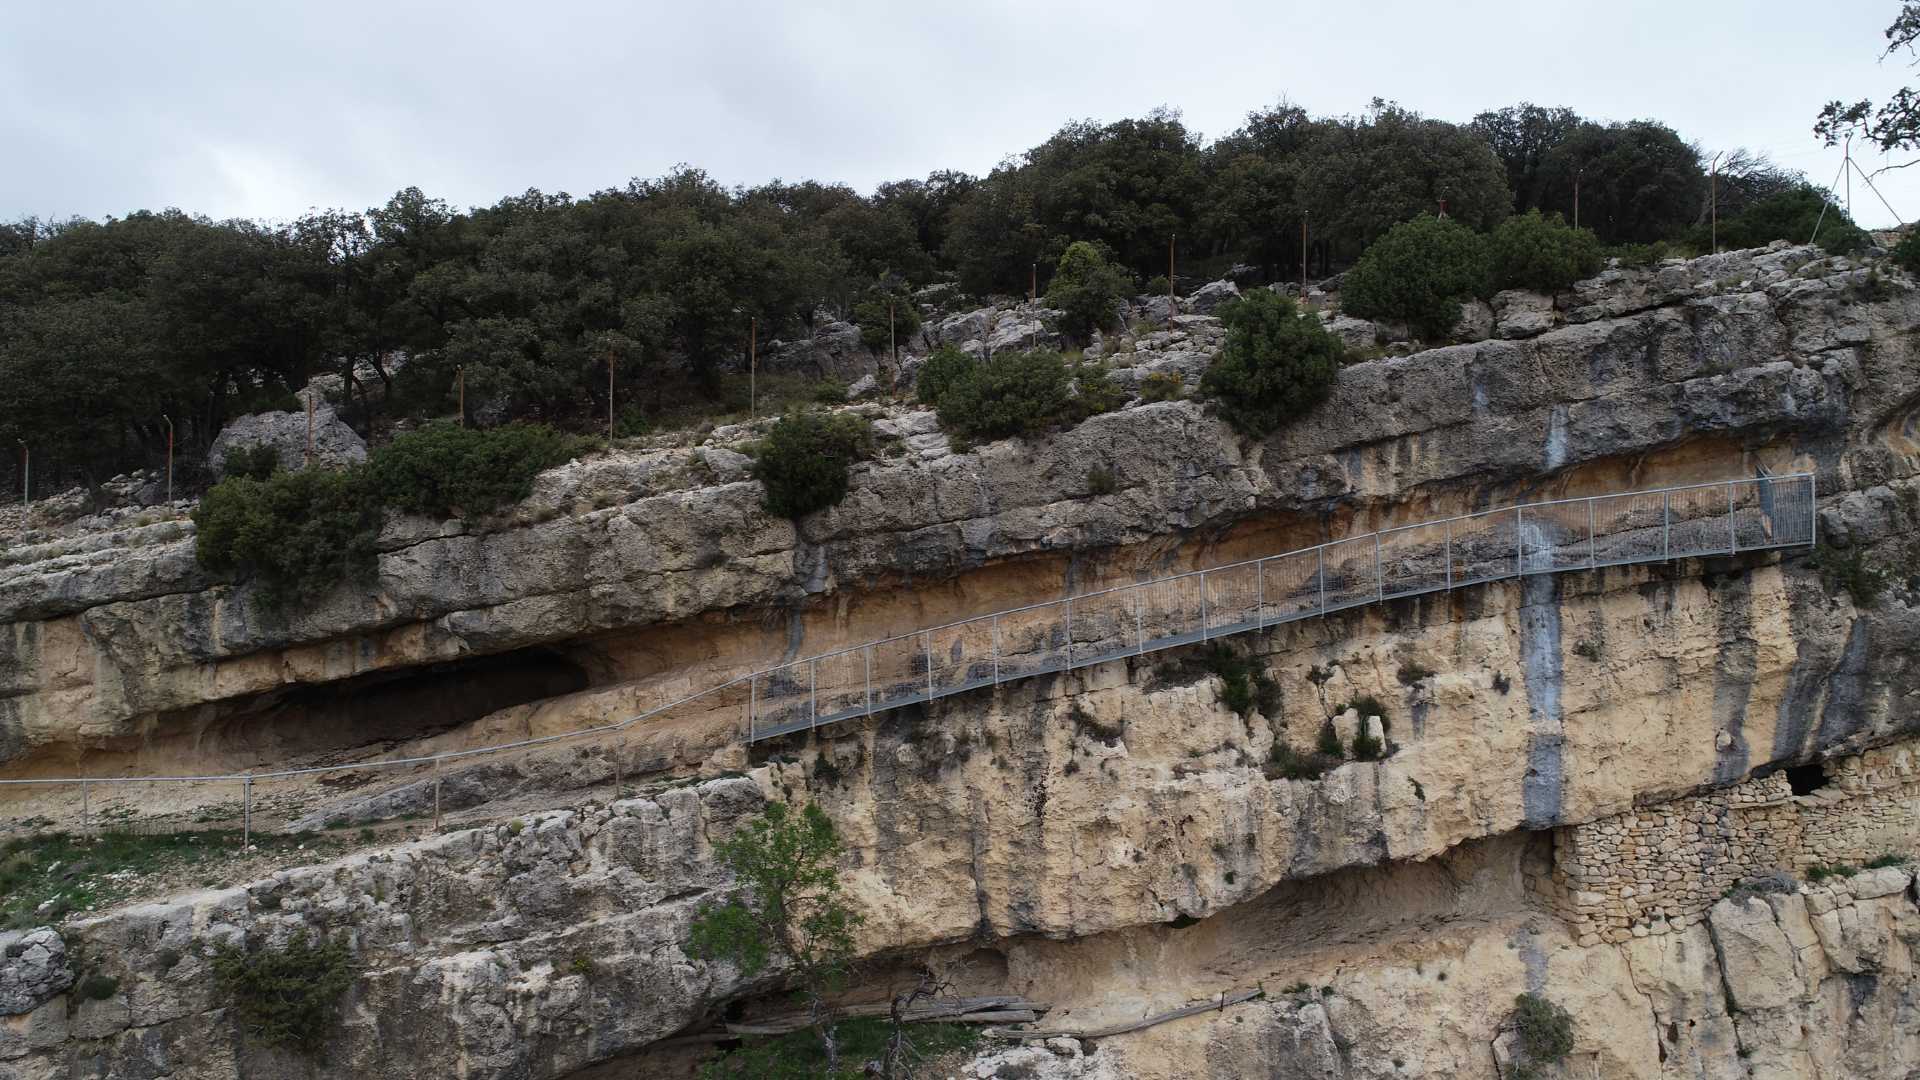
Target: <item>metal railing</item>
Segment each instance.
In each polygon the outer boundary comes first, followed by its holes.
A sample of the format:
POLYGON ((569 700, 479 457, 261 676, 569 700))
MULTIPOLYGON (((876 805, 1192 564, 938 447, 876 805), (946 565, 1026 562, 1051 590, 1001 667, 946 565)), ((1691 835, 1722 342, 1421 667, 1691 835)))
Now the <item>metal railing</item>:
MULTIPOLYGON (((422 808, 428 784, 438 820, 443 765, 514 754, 522 772, 539 767, 523 755, 564 745, 583 753, 600 739, 619 786, 619 737, 634 726, 675 712, 742 719, 750 743, 999 684, 1225 637, 1368 604, 1521 576, 1814 544, 1817 494, 1812 474, 1793 474, 1525 504, 1383 530, 1286 553, 1035 603, 923 629, 751 672, 613 723, 473 749, 347 764, 224 775, 0 780, 0 787, 32 786, 65 795, 61 816, 124 821, 142 816, 142 806, 103 806, 99 793, 122 793, 135 784, 202 785, 234 796, 199 801, 192 824, 254 831, 263 816, 262 788, 378 770, 416 769, 420 801, 396 805, 422 808)), ((320 819, 285 811, 267 815, 296 826, 320 819)), ((50 806, 33 817, 55 820, 50 806)))

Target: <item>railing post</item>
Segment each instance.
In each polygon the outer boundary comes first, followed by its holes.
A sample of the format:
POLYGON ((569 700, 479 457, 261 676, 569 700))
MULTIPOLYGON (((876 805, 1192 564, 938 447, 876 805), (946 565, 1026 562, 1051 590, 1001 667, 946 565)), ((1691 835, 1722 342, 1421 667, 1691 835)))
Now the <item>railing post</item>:
POLYGON ((1525 576, 1524 549, 1524 522, 1523 507, 1517 505, 1515 509, 1516 517, 1515 534, 1516 550, 1516 577, 1525 576))
POLYGON ((1809 546, 1817 546, 1817 522, 1818 518, 1817 495, 1817 472, 1808 474, 1809 497, 1808 506, 1810 517, 1809 540, 1809 546))
POLYGON ((1590 497, 1587 501, 1587 513, 1589 529, 1589 569, 1597 568, 1597 548, 1594 500, 1590 497))
POLYGON ((1670 537, 1671 527, 1671 490, 1663 491, 1662 561, 1671 561, 1670 537))
POLYGON ((756 741, 757 697, 757 688, 758 672, 749 675, 749 699, 747 707, 747 714, 749 742, 756 741))
POLYGON ((1203 571, 1198 575, 1199 583, 1201 616, 1200 621, 1201 642, 1208 639, 1210 615, 1207 593, 1207 573, 1203 571))
POLYGON ((1729 535, 1729 554, 1738 553, 1735 504, 1734 482, 1730 480, 1727 484, 1727 504, 1729 535))
POLYGON ((1381 533, 1377 530, 1373 533, 1374 546, 1374 570, 1376 578, 1376 601, 1384 600, 1384 574, 1381 553, 1381 533))
POLYGON ((90 796, 89 783, 86 778, 81 778, 81 784, 83 819, 83 833, 91 834, 90 809, 90 796))
POLYGON ((1445 558, 1445 588, 1450 591, 1453 586, 1453 581, 1451 559, 1451 547, 1453 535, 1452 521, 1450 517, 1445 524, 1444 554, 1445 558))
POLYGON ((1000 630, 999 617, 997 613, 992 616, 991 626, 992 640, 992 665, 993 681, 996 686, 1001 680, 1000 641, 1000 630))
POLYGON ((819 660, 815 657, 810 665, 809 699, 810 727, 817 727, 819 713, 817 701, 817 681, 819 660))
POLYGON ((1134 609, 1136 628, 1136 655, 1143 655, 1145 650, 1144 625, 1141 596, 1148 586, 1143 584, 1134 588, 1134 609))
MULTIPOLYGON (((870 716, 873 711, 872 664, 874 646, 870 644, 863 650, 864 668, 865 702, 866 714, 870 716)), ((996 673, 997 671, 997 652, 996 654, 996 673)))
POLYGON ((253 781, 252 776, 243 778, 243 848, 250 845, 251 827, 251 814, 253 781))
POLYGON ((927 687, 926 701, 930 704, 934 699, 934 665, 932 645, 932 634, 930 630, 924 634, 926 663, 927 687))
POLYGON ((1064 643, 1065 655, 1063 670, 1071 670, 1073 653, 1073 602, 1070 595, 1065 601, 1064 624, 1064 643))
POLYGON ((1324 556, 1325 544, 1316 547, 1318 586, 1319 584, 1319 613, 1323 618, 1327 612, 1325 564, 1324 556))
POLYGON ((1256 630, 1264 628, 1265 623, 1264 584, 1265 558, 1255 561, 1256 575, 1256 630))

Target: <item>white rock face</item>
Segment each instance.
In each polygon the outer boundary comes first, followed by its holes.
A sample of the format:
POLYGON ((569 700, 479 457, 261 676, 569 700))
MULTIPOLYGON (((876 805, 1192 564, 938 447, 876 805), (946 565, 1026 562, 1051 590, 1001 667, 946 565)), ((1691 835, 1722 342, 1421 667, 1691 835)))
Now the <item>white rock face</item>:
MULTIPOLYGON (((282 469, 292 471, 307 465, 308 418, 305 412, 269 412, 239 417, 229 422, 216 437, 207 454, 208 467, 217 474, 222 471, 226 456, 232 449, 265 445, 275 449, 282 469)), ((331 405, 319 400, 314 407, 312 431, 313 463, 324 466, 364 461, 367 456, 365 441, 339 418, 331 405)))

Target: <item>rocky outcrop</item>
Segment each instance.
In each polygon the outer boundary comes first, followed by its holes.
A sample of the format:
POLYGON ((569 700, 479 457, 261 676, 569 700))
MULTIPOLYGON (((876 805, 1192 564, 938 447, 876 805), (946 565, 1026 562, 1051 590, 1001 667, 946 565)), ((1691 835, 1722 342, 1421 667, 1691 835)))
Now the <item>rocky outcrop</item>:
POLYGON ((206 467, 217 476, 223 472, 227 455, 235 449, 270 447, 277 456, 280 468, 291 471, 313 464, 325 466, 363 461, 368 457, 365 442, 350 426, 340 419, 332 406, 315 396, 309 439, 309 418, 304 412, 270 412, 241 416, 227 423, 216 436, 206 455, 206 467))

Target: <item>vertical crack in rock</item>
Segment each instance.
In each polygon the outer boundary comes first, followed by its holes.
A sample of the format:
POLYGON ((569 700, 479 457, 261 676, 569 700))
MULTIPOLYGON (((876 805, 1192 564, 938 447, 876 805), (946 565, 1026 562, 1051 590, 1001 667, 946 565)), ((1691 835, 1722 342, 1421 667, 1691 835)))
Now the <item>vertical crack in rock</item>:
POLYGON ((1757 644, 1752 635, 1752 574, 1740 573, 1721 578, 1712 587, 1716 595, 1717 644, 1712 712, 1716 735, 1715 781, 1719 783, 1731 783, 1747 774, 1750 756, 1744 728, 1756 667, 1757 644))
POLYGON ((1562 704, 1563 671, 1561 614, 1555 579, 1549 574, 1524 578, 1522 586, 1523 602, 1519 614, 1529 720, 1527 763, 1522 792, 1523 824, 1529 828, 1544 828, 1557 823, 1561 811, 1564 786, 1564 724, 1562 704))

